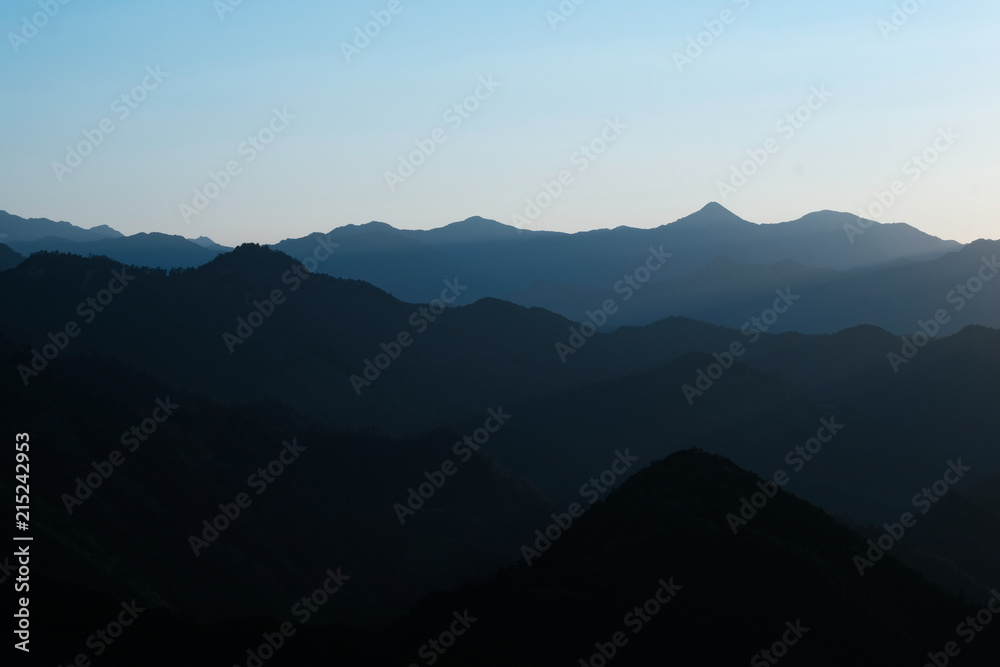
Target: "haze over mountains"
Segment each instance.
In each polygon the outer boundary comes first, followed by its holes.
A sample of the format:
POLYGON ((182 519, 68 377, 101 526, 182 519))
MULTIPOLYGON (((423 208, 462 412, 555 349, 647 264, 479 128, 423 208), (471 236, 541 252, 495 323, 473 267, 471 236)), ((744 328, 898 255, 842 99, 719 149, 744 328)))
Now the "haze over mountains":
MULTIPOLYGON (((684 251, 662 276, 684 274, 718 257, 728 257, 757 266, 787 260, 811 266, 846 271, 936 258, 962 245, 933 237, 903 223, 885 224, 831 211, 812 213, 794 221, 774 224, 751 224, 714 202, 686 217, 654 229, 638 229, 625 226, 572 234, 526 230, 478 217, 429 230, 403 230, 378 222, 340 227, 324 233, 334 242, 346 243, 337 277, 359 278, 393 292, 414 279, 408 270, 431 271, 435 262, 448 257, 450 268, 481 277, 479 290, 490 296, 525 285, 526 281, 563 279, 575 284, 599 287, 617 275, 604 267, 633 259, 637 244, 665 244, 684 251), (404 259, 406 264, 393 270, 377 266, 378 260, 404 259), (862 234, 846 233, 845 224, 861 229, 862 234)), ((155 238, 144 246, 148 261, 137 265, 156 268, 195 267, 209 260, 179 262, 169 255, 161 258, 157 244, 187 242, 219 253, 231 250, 204 236, 194 239, 155 233, 126 236, 104 225, 87 230, 68 223, 41 219, 26 220, 0 210, 0 230, 6 243, 24 255, 37 250, 69 251, 73 243, 82 243, 77 254, 104 254, 124 262, 113 253, 132 246, 108 243, 120 239, 155 238)), ((296 249, 312 244, 315 234, 298 239, 287 239, 272 246, 296 257, 296 249)), ((422 300, 424 293, 399 293, 400 298, 422 300)))
MULTIPOLYGON (((954 639, 956 624, 988 603, 1000 578, 1000 426, 1000 335, 996 284, 986 278, 1000 242, 954 245, 901 226, 873 226, 851 246, 842 227, 852 216, 825 212, 785 225, 753 226, 715 205, 658 230, 615 229, 576 235, 523 232, 478 219, 427 232, 403 232, 374 222, 266 247, 248 243, 223 253, 208 240, 146 235, 58 241, 77 251, 119 242, 116 252, 206 252, 211 259, 183 269, 137 268, 118 258, 43 251, 24 257, 0 252, 0 296, 12 314, 0 326, 4 430, 12 434, 30 428, 37 471, 32 507, 40 549, 36 562, 49 597, 38 614, 58 618, 57 598, 69 595, 89 610, 137 597, 154 616, 106 664, 248 664, 246 650, 283 621, 299 622, 293 603, 343 568, 343 588, 308 619, 272 664, 328 664, 332 652, 357 665, 405 664, 465 610, 478 620, 439 664, 570 664, 589 657, 623 625, 623 614, 675 583, 684 587, 616 653, 615 663, 643 665, 670 654, 681 664, 724 664, 749 660, 799 618, 809 629, 790 664, 912 664, 954 639), (604 326, 586 328, 580 316, 485 296, 475 283, 537 295, 540 274, 550 281, 545 297, 563 304, 568 284, 585 312, 603 312, 604 326), (375 271, 426 298, 412 300, 359 278, 323 274, 375 271), (908 511, 917 519, 879 556, 871 548, 908 511), (140 442, 128 437, 162 405, 174 406, 140 442), (213 523, 243 492, 253 500, 212 534, 213 523), (213 648, 197 653, 168 639, 179 628, 213 648), (627 272, 641 285, 628 300, 612 286, 627 272), (284 463, 265 485, 252 475, 277 459, 284 463), (958 306, 946 297, 958 282, 968 287, 958 306), (877 325, 889 320, 907 339, 877 325), (852 252, 873 240, 863 259, 852 252), (760 492, 765 504, 743 505, 760 492)), ((48 664, 70 664, 90 631, 71 622, 41 652, 48 664)), ((45 242, 60 223, 9 222, 12 247, 45 242)), ((986 635, 962 650, 962 665, 994 665, 998 640, 986 635)))
MULTIPOLYGON (((352 225, 277 243, 273 247, 301 260, 314 253, 320 240, 336 259, 317 263, 313 270, 337 277, 364 280, 408 302, 428 302, 436 296, 442 276, 459 276, 468 289, 462 295, 467 302, 490 296, 526 306, 538 306, 577 321, 609 298, 620 301, 620 309, 606 327, 649 324, 676 315, 737 328, 765 305, 776 288, 789 288, 803 298, 798 308, 775 324, 773 332, 831 333, 861 324, 873 324, 900 334, 913 332, 917 319, 932 313, 997 252, 996 243, 979 242, 966 246, 927 235, 905 224, 882 224, 828 211, 810 214, 792 222, 762 225, 747 222, 715 203, 681 220, 649 231, 625 227, 573 234, 525 231, 476 217, 429 231, 398 230, 383 223, 352 225), (646 276, 642 265, 653 250, 669 258, 646 276)), ((42 250, 106 256, 127 264, 157 268, 198 267, 228 249, 204 237, 194 240, 154 233, 124 237, 106 228, 83 230, 64 223, 27 221, 2 213, 0 227, 12 249, 22 255, 42 250)), ((1000 325, 999 295, 992 291, 954 314, 953 332, 967 324, 1000 325)), ((0 261, 10 266, 17 260, 8 252, 0 261)))

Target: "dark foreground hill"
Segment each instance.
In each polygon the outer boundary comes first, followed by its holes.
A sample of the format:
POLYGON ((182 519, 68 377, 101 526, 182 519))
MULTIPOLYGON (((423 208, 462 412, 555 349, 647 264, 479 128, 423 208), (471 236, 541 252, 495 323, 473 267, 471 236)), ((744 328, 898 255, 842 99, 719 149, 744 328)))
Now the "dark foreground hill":
MULTIPOLYGON (((449 595, 427 600, 414 614, 421 622, 408 633, 414 651, 450 609, 469 610, 479 619, 474 630, 447 654, 441 664, 536 665, 587 664, 596 653, 615 651, 613 664, 634 665, 768 664, 759 653, 770 648, 772 657, 785 654, 771 647, 783 637, 795 639, 782 665, 922 665, 929 651, 940 651, 970 611, 889 558, 860 575, 853 559, 867 548, 864 541, 816 508, 780 490, 733 534, 731 514, 739 514, 742 500, 762 491, 766 482, 723 459, 697 451, 684 451, 650 465, 573 525, 528 567, 518 567, 449 595), (788 627, 810 628, 799 640, 788 627), (620 631, 620 647, 608 647, 620 631)), ((963 647, 961 664, 989 664, 999 656, 997 634, 984 636, 963 647)))
MULTIPOLYGON (((160 609, 152 609, 100 658, 104 665, 384 665, 673 665, 776 664, 824 666, 922 665, 952 642, 958 666, 995 665, 1000 648, 995 632, 956 634, 979 609, 941 593, 888 555, 860 576, 854 558, 868 548, 864 540, 817 509, 720 458, 697 451, 683 451, 646 468, 580 518, 549 518, 523 537, 530 568, 524 561, 455 590, 426 597, 399 625, 374 633, 356 632, 342 626, 303 624, 288 614, 199 626, 160 609), (731 515, 763 487, 772 497, 734 533, 731 515), (284 621, 288 637, 276 637, 284 621)), ((80 588, 45 579, 43 590, 51 596, 38 611, 39 626, 50 628, 40 656, 68 661, 102 618, 112 617, 121 605, 80 588)), ((350 581, 324 602, 329 607, 343 606, 350 581)), ((286 591, 289 601, 310 594, 310 588, 286 591)))
POLYGON ((15 267, 23 261, 24 261, 24 257, 5 244, 0 243, 0 272, 15 267))

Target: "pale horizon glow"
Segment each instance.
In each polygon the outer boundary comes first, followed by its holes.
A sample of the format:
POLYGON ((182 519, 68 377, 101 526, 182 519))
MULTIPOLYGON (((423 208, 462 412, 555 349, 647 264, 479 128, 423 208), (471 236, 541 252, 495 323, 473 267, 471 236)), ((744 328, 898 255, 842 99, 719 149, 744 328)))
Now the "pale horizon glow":
POLYGON ((85 228, 106 224, 125 234, 151 232, 211 238, 220 244, 267 243, 375 220, 403 229, 430 229, 477 216, 524 228, 568 232, 623 226, 650 228, 673 222, 715 200, 748 221, 765 224, 789 221, 820 209, 862 214, 899 180, 901 193, 882 215, 865 215, 881 222, 904 222, 928 234, 965 243, 994 237, 1000 204, 989 195, 1000 175, 995 156, 1000 145, 1000 73, 995 33, 1000 7, 988 2, 924 3, 897 31, 883 35, 895 3, 854 0, 816 5, 780 0, 618 4, 589 0, 553 29, 545 12, 558 9, 558 0, 515 0, 499 5, 398 0, 401 9, 349 63, 340 47, 390 4, 385 0, 340 5, 309 0, 289 5, 246 0, 220 17, 213 0, 67 2, 28 39, 14 37, 39 10, 38 1, 15 0, 0 8, 0 77, 6 94, 0 138, 0 208, 18 216, 65 220, 85 228), (384 176, 439 127, 445 140, 393 192, 384 176), (181 208, 233 160, 241 169, 204 210, 185 221, 181 208), (774 137, 779 145, 742 187, 726 195, 717 185, 774 137), (512 220, 566 169, 572 180, 536 220, 520 226, 512 220), (732 20, 682 72, 673 58, 725 11, 732 20), (55 165, 107 119, 114 127, 71 172, 58 174, 55 165), (583 172, 578 151, 616 119, 627 126, 583 172), (244 140, 271 124, 276 109, 294 116, 250 162, 244 140), (790 136, 776 124, 809 100, 813 88, 831 93, 790 136), (127 108, 116 102, 160 67, 165 76, 127 108), (479 90, 478 108, 461 118, 448 110, 479 90), (935 158, 916 178, 911 157, 927 151, 935 158), (936 155, 932 147, 949 129, 957 139, 936 155))

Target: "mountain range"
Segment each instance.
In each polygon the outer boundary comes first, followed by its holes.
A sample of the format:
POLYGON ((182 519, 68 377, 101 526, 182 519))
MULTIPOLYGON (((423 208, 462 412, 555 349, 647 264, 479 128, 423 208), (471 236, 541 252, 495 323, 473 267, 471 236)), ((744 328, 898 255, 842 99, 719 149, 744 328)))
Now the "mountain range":
MULTIPOLYGON (((437 664, 594 664, 593 656, 637 666, 670 656, 678 665, 751 662, 793 628, 800 630, 788 664, 917 664, 955 639, 956 625, 988 603, 1000 578, 1000 427, 993 415, 1000 396, 1000 335, 994 291, 985 276, 998 242, 953 245, 916 234, 902 258, 885 245, 863 262, 831 244, 840 214, 816 214, 828 222, 818 244, 774 240, 804 227, 756 226, 712 205, 696 215, 658 230, 607 230, 594 236, 523 232, 480 220, 430 232, 403 232, 375 224, 312 235, 285 248, 243 244, 228 252, 204 238, 185 242, 213 256, 196 266, 163 268, 62 251, 0 252, 0 296, 13 314, 0 324, 0 428, 11 434, 31 430, 38 583, 46 594, 37 615, 47 634, 36 664, 70 664, 84 648, 93 618, 135 598, 150 614, 101 664, 241 664, 266 633, 303 617, 295 602, 341 570, 343 588, 299 627, 271 664, 329 664, 331 654, 354 665, 428 664, 428 640, 464 618, 471 626, 437 664), (612 291, 579 318, 478 293, 455 262, 491 275, 483 234, 511 257, 549 256, 552 270, 584 292, 614 278, 621 265, 663 266, 628 302, 612 291), (324 274, 364 257, 386 257, 393 243, 399 260, 371 270, 412 271, 432 283, 412 302, 368 280, 324 274), (625 309, 648 298, 678 310, 701 308, 712 317, 670 316, 635 325, 658 312, 625 309), (939 290, 966 276, 985 281, 957 307, 939 290), (872 548, 910 512, 916 521, 876 557, 872 548), (729 240, 747 234, 738 261, 721 254, 712 230, 729 240), (659 595, 655 620, 627 613, 659 595), (63 599, 87 611, 67 619, 63 599), (670 292, 687 287, 685 308, 670 292), (684 247, 686 269, 672 267, 684 247)), ((962 649, 961 665, 996 664, 997 639, 986 634, 962 649)), ((908 232, 900 226, 872 227, 856 244, 908 232)), ((64 243, 147 242, 161 250, 159 235, 111 238, 64 243)))
MULTIPOLYGON (((464 302, 491 297, 530 307, 537 306, 581 323, 610 298, 618 301, 619 309, 603 328, 649 324, 675 315, 737 328, 767 306, 775 289, 792 289, 803 298, 801 305, 772 325, 775 332, 829 333, 869 323, 903 335, 914 331, 918 320, 934 313, 950 296, 955 310, 946 330, 953 332, 968 324, 1000 326, 999 297, 994 289, 962 309, 954 290, 974 279, 984 260, 995 270, 996 244, 984 240, 967 246, 931 237, 905 224, 880 224, 825 210, 791 222, 761 225, 745 221, 714 202, 684 219, 653 229, 616 228, 573 234, 521 230, 477 217, 429 231, 399 230, 380 222, 341 228, 275 243, 274 248, 308 263, 321 256, 310 269, 336 277, 366 281, 408 302, 431 302, 444 279, 457 276, 467 287, 462 296, 464 302), (847 228, 865 229, 859 237, 844 232, 847 228)), ((105 256, 130 265, 169 269, 199 267, 229 249, 203 237, 193 240, 156 233, 124 237, 107 228, 82 229, 49 221, 28 221, 0 213, 0 230, 8 234, 7 245, 22 256, 43 250, 105 256)), ((8 252, 0 261, 10 266, 17 258, 8 252)))

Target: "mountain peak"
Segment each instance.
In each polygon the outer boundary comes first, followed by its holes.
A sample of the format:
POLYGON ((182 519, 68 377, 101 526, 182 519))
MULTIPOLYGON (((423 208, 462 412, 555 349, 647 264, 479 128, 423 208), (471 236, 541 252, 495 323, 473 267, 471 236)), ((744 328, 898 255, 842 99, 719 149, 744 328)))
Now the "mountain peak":
POLYGON ((221 252, 229 251, 230 249, 215 242, 210 238, 206 236, 201 236, 194 239, 187 239, 206 249, 221 252))
POLYGON ((330 233, 334 233, 340 236, 361 236, 371 234, 387 233, 394 234, 400 231, 387 223, 378 221, 372 221, 360 225, 356 224, 344 225, 333 229, 330 233))
POLYGON ((92 227, 86 231, 88 231, 103 237, 114 238, 120 238, 124 236, 122 233, 105 224, 96 226, 92 227))
POLYGON ((713 201, 708 203, 695 214, 727 215, 734 217, 739 217, 717 202, 713 201))
POLYGON ((733 213, 717 202, 712 201, 696 212, 678 220, 674 224, 679 224, 683 226, 721 226, 744 225, 752 224, 733 213))
POLYGON ((492 240, 515 237, 518 233, 517 229, 494 220, 478 216, 474 216, 461 221, 452 223, 440 228, 424 232, 450 242, 468 242, 492 240))

